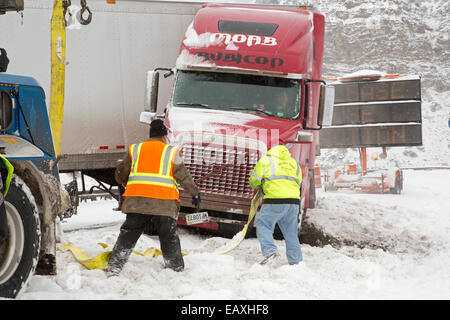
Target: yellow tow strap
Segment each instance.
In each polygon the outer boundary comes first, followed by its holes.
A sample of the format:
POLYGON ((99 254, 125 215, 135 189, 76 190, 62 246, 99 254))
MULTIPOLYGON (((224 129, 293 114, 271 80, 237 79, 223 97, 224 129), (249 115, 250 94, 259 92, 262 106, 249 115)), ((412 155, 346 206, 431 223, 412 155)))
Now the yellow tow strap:
POLYGON ((66 44, 65 21, 63 13, 62 0, 54 0, 53 12, 51 20, 51 76, 50 99, 50 108, 49 112, 50 124, 52 132, 56 156, 60 155, 60 149, 62 134, 63 111, 64 105, 65 70, 65 48, 66 44))
MULTIPOLYGON (((73 247, 73 243, 69 243, 58 248, 62 251, 70 250, 76 260, 88 269, 92 270, 93 269, 105 269, 111 253, 111 251, 107 251, 100 254, 90 259, 82 249, 77 247, 73 247)), ((136 251, 132 252, 138 255, 156 257, 162 254, 161 249, 149 248, 143 253, 136 251)), ((97 243, 106 249, 109 245, 102 243, 97 243)))
MULTIPOLYGON (((88 269, 105 269, 107 265, 111 252, 111 251, 104 252, 92 258, 88 258, 88 257, 83 250, 77 247, 73 247, 72 243, 69 243, 58 248, 62 251, 70 250, 77 261, 83 265, 88 269)), ((263 193, 260 188, 251 201, 251 206, 247 222, 243 229, 233 237, 233 239, 226 245, 216 249, 215 253, 224 254, 229 252, 238 247, 245 237, 247 231, 250 223, 255 215, 260 204, 261 204, 263 197, 263 193)), ((135 251, 132 252, 138 255, 156 257, 162 255, 161 249, 149 248, 143 253, 135 251)), ((106 249, 109 245, 99 242, 99 245, 106 249)), ((184 252, 182 255, 186 255, 184 252)))
POLYGON ((229 243, 222 247, 217 249, 216 252, 220 254, 224 254, 229 252, 238 247, 245 237, 250 223, 255 215, 259 206, 263 199, 264 193, 263 195, 262 189, 258 189, 258 192, 254 196, 251 201, 251 207, 249 213, 248 220, 241 232, 237 233, 229 243))

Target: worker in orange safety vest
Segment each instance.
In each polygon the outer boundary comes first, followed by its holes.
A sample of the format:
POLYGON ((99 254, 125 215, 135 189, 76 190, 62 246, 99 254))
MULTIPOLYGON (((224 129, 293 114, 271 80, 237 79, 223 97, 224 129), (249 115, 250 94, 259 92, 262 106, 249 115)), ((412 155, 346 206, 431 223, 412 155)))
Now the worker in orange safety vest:
POLYGON ((184 265, 180 242, 177 232, 177 220, 180 207, 180 200, 177 185, 179 184, 193 196, 192 203, 196 210, 200 210, 200 199, 199 190, 184 164, 178 148, 168 144, 167 129, 161 119, 152 120, 150 125, 149 140, 138 144, 131 144, 129 152, 116 169, 115 176, 116 181, 120 184, 126 185, 121 210, 127 214, 126 220, 121 227, 119 236, 111 254, 106 270, 107 276, 115 276, 119 274, 130 255, 137 241, 146 228, 150 223, 156 229, 159 237, 165 267, 178 271, 183 271, 184 265))

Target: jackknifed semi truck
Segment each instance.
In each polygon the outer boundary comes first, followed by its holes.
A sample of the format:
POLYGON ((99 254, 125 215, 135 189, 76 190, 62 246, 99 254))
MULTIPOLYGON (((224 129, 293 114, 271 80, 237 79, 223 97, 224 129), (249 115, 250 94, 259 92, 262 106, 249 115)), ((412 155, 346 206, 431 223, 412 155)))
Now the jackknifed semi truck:
MULTIPOLYGON (((253 192, 248 182, 249 173, 259 158, 280 140, 286 143, 295 159, 301 164, 303 173, 302 191, 304 208, 314 206, 313 159, 318 151, 317 137, 323 121, 331 117, 332 89, 321 78, 325 21, 322 14, 297 6, 272 7, 268 6, 213 4, 196 2, 152 1, 117 1, 113 4, 92 0, 88 2, 92 17, 90 24, 81 28, 67 25, 64 51, 65 81, 64 102, 58 168, 61 173, 80 172, 107 186, 116 186, 113 173, 117 163, 128 151, 129 145, 148 138, 148 125, 140 122, 142 107, 147 103, 147 111, 165 119, 173 144, 180 146, 187 166, 201 190, 203 209, 209 213, 208 222, 195 226, 216 229, 220 226, 238 228, 245 224, 253 192), (159 82, 158 93, 147 86, 150 70, 153 77, 162 72, 166 77, 159 82), (159 97, 150 110, 149 94, 159 97)), ((51 75, 49 36, 51 29, 49 19, 53 1, 25 1, 24 16, 9 14, 0 23, 10 31, 0 39, 9 46, 12 73, 36 76, 50 97, 51 75), (28 47, 33 44, 32 60, 28 47)), ((191 213, 192 206, 181 189, 182 208, 179 223, 184 224, 184 212, 191 213)))
MULTIPOLYGON (((314 206, 314 178, 313 169, 318 146, 317 134, 323 125, 330 124, 334 99, 334 87, 326 85, 322 78, 322 67, 324 40, 324 16, 305 7, 277 7, 219 4, 205 4, 197 13, 185 32, 174 67, 166 69, 158 68, 148 74, 147 97, 148 111, 141 114, 142 121, 156 117, 164 118, 173 142, 181 148, 186 165, 201 191, 203 208, 209 213, 207 221, 194 226, 219 230, 245 224, 254 192, 248 181, 250 173, 261 156, 274 146, 283 142, 300 165, 303 173, 301 185, 302 202, 300 216, 308 208, 314 206), (173 77, 173 88, 167 103, 162 111, 156 109, 157 89, 160 83, 159 74, 173 77)), ((187 204, 184 212, 189 212, 189 196, 181 191, 182 204, 187 204)), ((179 218, 179 224, 186 224, 182 213, 179 218)))

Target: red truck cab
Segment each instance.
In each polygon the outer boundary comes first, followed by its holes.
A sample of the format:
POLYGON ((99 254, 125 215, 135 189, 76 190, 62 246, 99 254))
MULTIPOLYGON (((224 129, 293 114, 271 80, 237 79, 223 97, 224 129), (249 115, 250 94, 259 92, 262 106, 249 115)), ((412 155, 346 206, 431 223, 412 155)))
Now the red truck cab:
MULTIPOLYGON (((250 201, 254 193, 248 182, 249 174, 260 157, 281 140, 287 145, 292 155, 301 164, 303 175, 302 192, 303 208, 311 207, 310 190, 314 181, 313 169, 316 150, 316 133, 321 127, 323 114, 332 112, 332 103, 324 103, 326 93, 334 92, 323 84, 321 78, 324 41, 324 15, 300 8, 263 6, 207 4, 203 6, 197 13, 192 24, 188 28, 183 39, 176 64, 173 91, 164 115, 173 143, 182 149, 185 163, 201 191, 202 208, 209 212, 209 222, 194 226, 216 229, 222 224, 245 224, 250 207, 250 201), (319 99, 322 107, 319 112, 319 99), (324 112, 325 106, 330 110, 324 112)), ((191 196, 181 190, 182 212, 189 212, 191 196)), ((178 223, 184 224, 182 213, 178 223)))

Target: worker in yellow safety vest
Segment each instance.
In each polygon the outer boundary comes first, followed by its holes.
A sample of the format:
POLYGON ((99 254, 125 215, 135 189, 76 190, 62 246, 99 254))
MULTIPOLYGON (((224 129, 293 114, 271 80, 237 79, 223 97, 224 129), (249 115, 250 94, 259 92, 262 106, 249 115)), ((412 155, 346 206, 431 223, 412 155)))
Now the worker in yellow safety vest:
POLYGON ((261 188, 264 194, 264 201, 256 224, 257 236, 261 246, 262 253, 264 257, 260 263, 264 264, 279 256, 273 237, 273 233, 277 223, 286 241, 286 254, 289 264, 297 264, 302 261, 302 253, 298 237, 298 218, 301 194, 302 171, 299 164, 291 156, 290 152, 284 145, 280 144, 270 149, 265 156, 261 157, 250 174, 249 180, 250 184, 254 189, 261 188))
POLYGON ((10 183, 14 169, 10 162, 1 154, 0 155, 0 213, 0 247, 5 239, 7 238, 8 234, 8 227, 7 222, 6 211, 4 202, 4 198, 8 192, 10 183))
POLYGON ((144 230, 150 224, 156 228, 159 238, 165 266, 179 272, 184 269, 184 265, 179 238, 177 234, 177 221, 180 204, 179 192, 177 187, 178 183, 193 196, 192 203, 196 210, 200 210, 200 199, 199 190, 184 164, 178 148, 168 144, 167 129, 161 119, 152 120, 150 125, 149 140, 138 144, 132 144, 127 155, 117 167, 115 173, 115 179, 120 184, 126 185, 121 210, 127 214, 126 220, 121 227, 119 236, 113 249, 106 270, 107 276, 115 276, 119 274, 130 255, 137 241, 144 230))

